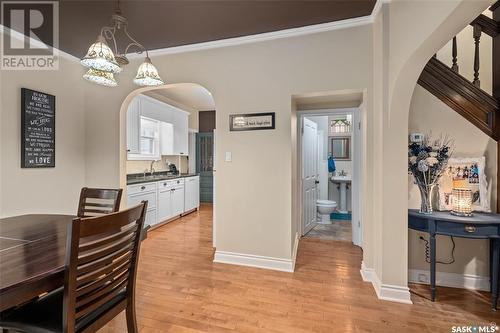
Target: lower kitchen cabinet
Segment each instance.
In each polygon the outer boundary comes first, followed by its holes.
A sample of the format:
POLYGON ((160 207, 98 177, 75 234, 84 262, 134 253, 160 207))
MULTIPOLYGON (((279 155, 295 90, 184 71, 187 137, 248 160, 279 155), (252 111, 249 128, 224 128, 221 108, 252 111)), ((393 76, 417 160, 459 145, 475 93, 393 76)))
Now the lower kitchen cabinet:
POLYGON ((162 181, 157 183, 158 193, 158 222, 160 223, 177 216, 180 216, 184 211, 184 179, 180 178, 178 179, 162 181))
POLYGON ((200 198, 200 176, 194 176, 185 178, 184 204, 184 211, 186 212, 195 209, 199 208, 200 198))
POLYGON ((158 187, 158 222, 162 222, 172 217, 173 217, 171 199, 172 201, 172 191, 171 184, 167 181, 162 181, 157 183, 158 187))
POLYGON ((142 201, 148 201, 148 209, 146 215, 145 225, 153 227, 168 220, 181 215, 186 212, 199 208, 199 191, 200 181, 199 176, 193 176, 191 177, 165 180, 152 183, 146 183, 127 186, 127 203, 129 208, 138 204, 142 201))
POLYGON ((177 179, 179 180, 175 180, 175 182, 172 188, 171 200, 172 206, 172 212, 173 216, 175 216, 180 215, 184 213, 184 179, 177 179))
POLYGON ((129 208, 135 206, 139 204, 143 201, 147 201, 148 205, 146 214, 145 219, 145 226, 154 226, 157 222, 157 183, 149 183, 143 184, 131 185, 127 186, 127 204, 129 208))

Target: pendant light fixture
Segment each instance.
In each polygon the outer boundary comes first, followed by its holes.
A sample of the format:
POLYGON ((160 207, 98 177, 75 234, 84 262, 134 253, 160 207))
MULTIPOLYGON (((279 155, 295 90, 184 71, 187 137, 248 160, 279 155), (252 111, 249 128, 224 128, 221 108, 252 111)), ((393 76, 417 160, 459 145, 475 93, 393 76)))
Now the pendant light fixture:
POLYGON ((104 71, 102 70, 98 70, 91 68, 83 75, 83 78, 91 82, 93 82, 100 85, 114 87, 118 85, 115 79, 114 78, 114 74, 111 72, 104 71))
POLYGON ((130 49, 135 48, 135 52, 138 54, 146 53, 145 61, 139 67, 134 83, 140 86, 155 86, 165 84, 159 75, 157 70, 151 62, 147 51, 143 45, 138 42, 127 31, 128 21, 121 13, 119 0, 118 0, 116 12, 111 17, 112 26, 106 26, 101 28, 101 32, 96 41, 90 46, 86 55, 81 59, 81 63, 84 67, 89 68, 88 72, 82 76, 87 80, 105 86, 118 86, 113 76, 122 70, 122 66, 129 64, 129 61, 126 56, 130 49), (116 38, 117 34, 121 33, 131 42, 120 52, 116 38), (109 46, 107 40, 112 44, 114 51, 109 46))

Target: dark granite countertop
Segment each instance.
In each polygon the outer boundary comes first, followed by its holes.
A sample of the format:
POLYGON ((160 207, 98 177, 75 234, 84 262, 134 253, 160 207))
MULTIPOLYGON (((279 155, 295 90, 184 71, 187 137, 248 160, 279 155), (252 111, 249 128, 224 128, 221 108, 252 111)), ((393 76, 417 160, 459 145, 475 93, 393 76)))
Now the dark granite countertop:
POLYGON ((153 175, 146 173, 146 176, 142 173, 136 174, 131 174, 127 175, 127 185, 131 185, 143 183, 158 182, 156 181, 170 180, 190 177, 197 176, 197 174, 191 173, 186 173, 174 175, 172 174, 168 174, 164 172, 158 172, 153 175))

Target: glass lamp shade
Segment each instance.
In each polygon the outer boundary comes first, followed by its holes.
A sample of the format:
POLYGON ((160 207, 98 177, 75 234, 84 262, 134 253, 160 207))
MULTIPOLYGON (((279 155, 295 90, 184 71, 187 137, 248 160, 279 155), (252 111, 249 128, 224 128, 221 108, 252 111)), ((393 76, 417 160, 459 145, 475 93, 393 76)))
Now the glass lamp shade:
POLYGON ((91 68, 83 76, 83 78, 91 82, 101 85, 105 86, 114 87, 118 85, 114 78, 114 74, 112 72, 108 72, 100 70, 96 70, 91 68))
POLYGON ((134 80, 134 84, 141 86, 154 86, 163 85, 164 81, 160 77, 157 70, 151 62, 150 58, 146 57, 145 61, 139 66, 137 74, 134 80))
POLYGON ((472 216, 472 190, 465 188, 452 188, 452 210, 450 213, 457 216, 472 216))
POLYGON ((118 73, 121 71, 121 67, 118 64, 113 53, 102 36, 98 36, 97 41, 89 47, 88 51, 84 58, 79 62, 84 66, 91 69, 105 71, 113 73, 118 73))

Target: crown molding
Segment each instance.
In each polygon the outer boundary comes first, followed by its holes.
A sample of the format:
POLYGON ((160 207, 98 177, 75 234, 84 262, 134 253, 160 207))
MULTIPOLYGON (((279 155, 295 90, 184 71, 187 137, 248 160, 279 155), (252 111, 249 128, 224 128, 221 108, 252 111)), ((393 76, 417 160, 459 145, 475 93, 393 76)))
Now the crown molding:
MULTIPOLYGON (((325 32, 355 27, 365 25, 372 24, 375 17, 381 9, 383 3, 387 3, 391 0, 377 0, 371 14, 366 16, 312 25, 296 28, 287 29, 270 32, 218 40, 157 49, 148 51, 150 56, 160 56, 205 50, 255 43, 268 41, 277 39, 294 37, 317 33, 325 32)), ((130 59, 140 59, 144 57, 142 54, 131 53, 126 55, 130 59)))
MULTIPOLYGON (((262 42, 284 38, 288 38, 349 28, 371 24, 383 5, 391 0, 377 0, 370 15, 331 22, 281 30, 270 32, 231 38, 199 43, 189 44, 152 50, 148 51, 150 56, 158 56, 198 51, 226 47, 255 43, 262 42)), ((79 58, 75 56, 58 49, 60 56, 68 60, 79 62, 79 58)), ((126 55, 130 59, 142 59, 144 55, 134 53, 130 53, 126 55)), ((24 39, 24 35, 16 31, 12 30, 12 36, 20 40, 24 39)), ((5 29, 9 29, 0 24, 0 30, 3 34, 5 29)), ((43 44, 41 41, 31 39, 36 44, 43 44)))

